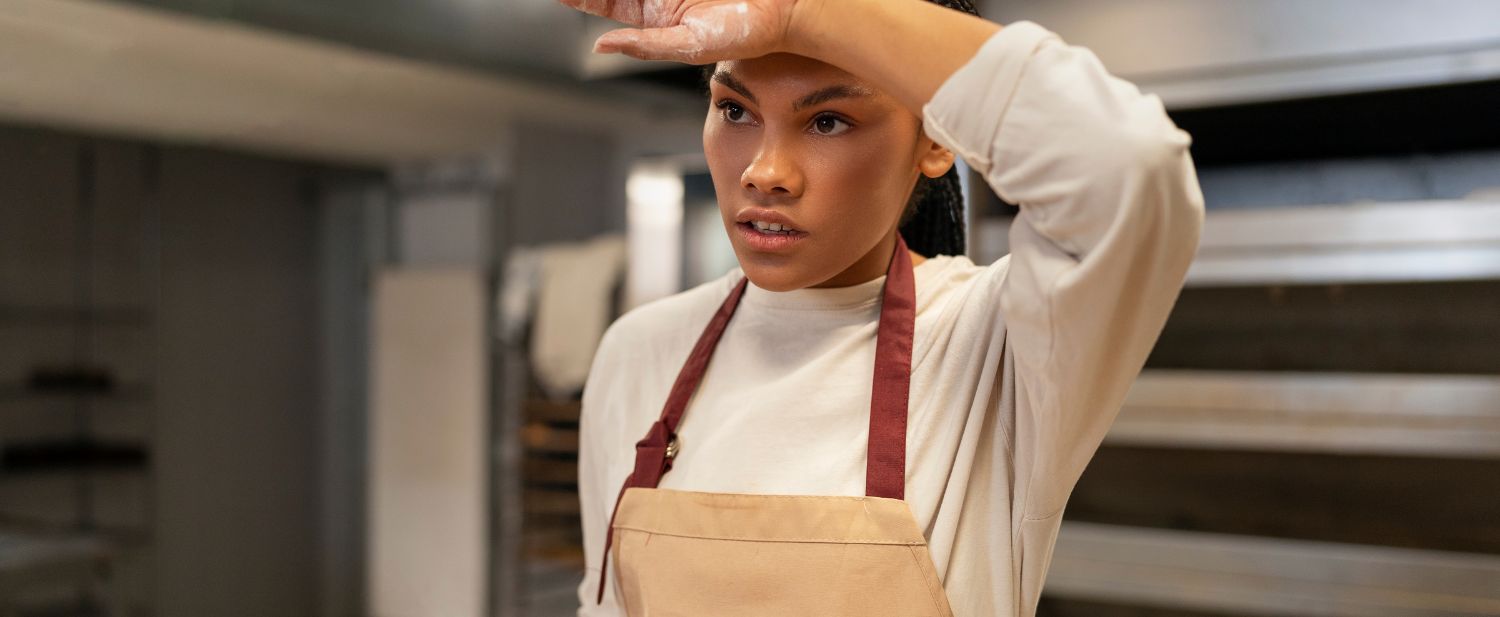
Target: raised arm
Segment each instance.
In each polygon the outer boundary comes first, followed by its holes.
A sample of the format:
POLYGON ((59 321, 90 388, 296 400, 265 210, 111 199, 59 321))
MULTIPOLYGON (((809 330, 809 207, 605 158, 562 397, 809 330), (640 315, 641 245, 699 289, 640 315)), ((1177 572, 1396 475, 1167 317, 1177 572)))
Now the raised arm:
POLYGON ((637 58, 701 64, 784 52, 815 58, 859 76, 893 96, 918 115, 940 85, 971 56, 1001 25, 922 0, 559 0, 569 6, 639 27, 610 31, 596 40, 595 51, 603 53, 617 52, 637 58))
POLYGON ((871 82, 920 116, 923 108, 943 83, 972 57, 989 38, 1002 28, 1000 24, 923 0, 796 0, 784 51, 814 58, 838 67, 871 82))
POLYGON ((1171 122, 1160 99, 1109 73, 1089 49, 1067 44, 1054 33, 1034 23, 1020 20, 991 37, 972 59, 946 81, 922 110, 927 135, 965 159, 1001 197, 1022 208, 1011 227, 1009 264, 994 270, 1016 379, 1015 457, 1017 506, 1027 519, 1044 519, 1060 513, 1072 488, 1109 428, 1175 304, 1200 237, 1204 213, 1203 198, 1189 152, 1190 136, 1171 122))

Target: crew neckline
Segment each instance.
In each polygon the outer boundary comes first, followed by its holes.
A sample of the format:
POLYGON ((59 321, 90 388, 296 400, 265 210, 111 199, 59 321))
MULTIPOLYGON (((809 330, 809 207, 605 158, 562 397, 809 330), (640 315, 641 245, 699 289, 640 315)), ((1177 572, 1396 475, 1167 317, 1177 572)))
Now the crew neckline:
MULTIPOLYGON (((741 303, 749 305, 773 308, 806 310, 833 310, 858 308, 873 305, 880 300, 887 275, 883 274, 876 278, 850 286, 827 288, 804 288, 780 292, 767 290, 759 287, 752 281, 748 281, 741 303)), ((942 264, 949 263, 953 257, 949 255, 936 255, 913 267, 914 279, 919 284, 929 273, 938 270, 942 264)), ((735 267, 727 280, 732 285, 744 276, 741 268, 735 267)), ((917 290, 920 298, 921 292, 920 285, 917 290)))

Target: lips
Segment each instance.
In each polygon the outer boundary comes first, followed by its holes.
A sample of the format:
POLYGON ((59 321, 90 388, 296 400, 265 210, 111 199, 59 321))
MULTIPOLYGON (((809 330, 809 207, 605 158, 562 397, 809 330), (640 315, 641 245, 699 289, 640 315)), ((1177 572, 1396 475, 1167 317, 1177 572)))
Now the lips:
POLYGON ((794 234, 800 231, 777 223, 770 223, 758 220, 754 220, 749 223, 759 232, 773 234, 794 234))
POLYGON ((763 252, 782 252, 790 250, 810 234, 798 226, 791 218, 771 210, 762 208, 748 208, 739 212, 736 217, 736 229, 745 246, 753 250, 763 252))
POLYGON ((760 231, 787 231, 806 234, 806 231, 792 218, 773 210, 765 208, 752 207, 743 209, 736 215, 735 223, 748 224, 760 231))

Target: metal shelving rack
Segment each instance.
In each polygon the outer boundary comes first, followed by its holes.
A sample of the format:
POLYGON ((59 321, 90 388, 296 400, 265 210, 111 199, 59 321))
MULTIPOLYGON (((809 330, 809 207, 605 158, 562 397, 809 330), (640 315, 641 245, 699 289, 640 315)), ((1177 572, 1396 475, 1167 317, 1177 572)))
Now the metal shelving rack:
MULTIPOLYGON (((138 246, 140 253, 126 257, 123 267, 135 270, 141 282, 153 282, 154 246, 149 242, 153 208, 148 197, 139 212, 123 212, 133 227, 119 228, 121 212, 111 209, 98 187, 104 149, 91 141, 76 143, 74 212, 61 217, 72 227, 60 235, 72 244, 64 249, 71 263, 70 298, 34 298, 31 289, 12 289, 0 296, 0 336, 15 345, 0 387, 0 488, 18 501, 0 508, 0 612, 42 607, 68 614, 124 616, 148 607, 134 605, 122 577, 124 567, 141 567, 142 548, 149 550, 152 534, 151 439, 155 397, 153 357, 111 358, 107 346, 127 332, 149 356, 154 353, 154 310, 103 297, 100 286, 121 264, 101 249, 103 233, 136 234, 112 246, 138 246), (62 517, 57 508, 28 508, 27 501, 45 502, 57 495, 58 483, 70 484, 71 516, 62 517), (127 437, 104 436, 123 414, 138 414, 134 430, 126 429, 127 437), (123 362, 138 370, 138 376, 120 377, 123 362)), ((155 297, 149 290, 137 290, 141 299, 155 297)))
MULTIPOLYGON (((505 556, 511 560, 496 577, 509 586, 524 580, 525 605, 509 604, 504 608, 518 615, 541 616, 570 613, 577 609, 576 589, 585 566, 577 482, 581 391, 564 400, 548 398, 536 381, 529 360, 530 324, 512 340, 499 340, 502 391, 507 394, 501 400, 499 418, 502 429, 499 452, 505 470, 498 517, 508 536, 522 539, 505 556), (508 578, 504 571, 516 573, 508 578)), ((612 313, 619 314, 619 288, 612 313)))
POLYGON ((1347 331, 1381 334, 1410 343, 1412 332, 1390 331, 1393 323, 1459 340, 1463 331, 1482 339, 1500 327, 1500 306, 1470 306, 1500 297, 1500 202, 1464 200, 1211 211, 1185 288, 1190 310, 1169 321, 1157 351, 1167 345, 1166 367, 1143 370, 1105 441, 1096 482, 1085 476, 1079 489, 1085 520, 1064 520, 1044 594, 1069 601, 1230 613, 1341 616, 1500 614, 1500 544, 1482 540, 1484 532, 1483 498, 1448 494, 1449 506, 1436 508, 1419 525, 1442 525, 1443 511, 1460 513, 1463 532, 1405 533, 1407 511, 1369 512, 1356 521, 1328 517, 1352 515, 1345 501, 1385 503, 1430 499, 1446 490, 1489 491, 1494 482, 1475 477, 1468 486, 1425 475, 1436 469, 1490 470, 1500 454, 1500 380, 1491 371, 1449 372, 1443 367, 1494 367, 1496 353, 1456 361, 1441 350, 1429 351, 1393 370, 1389 357, 1360 359, 1347 331), (1245 499, 1238 506, 1271 510, 1236 514, 1214 503, 1248 479, 1259 498, 1286 499, 1275 505, 1245 499), (1263 332, 1275 333, 1261 353, 1204 352, 1216 339, 1234 348, 1263 332), (1111 505, 1132 504, 1119 520, 1177 521, 1170 528, 1098 522, 1111 505), (1209 465, 1203 471, 1164 471, 1159 477, 1122 486, 1116 482, 1162 465, 1179 469, 1184 463, 1209 465), (1215 312, 1256 295, 1279 315, 1243 321, 1260 308, 1215 312), (1144 487, 1158 499, 1181 498, 1182 504, 1143 507, 1121 493, 1144 487), (1342 336, 1347 344, 1319 351, 1298 336, 1342 336), (1265 535, 1194 528, 1215 519, 1220 525, 1268 530, 1265 535), (1403 498, 1389 491, 1436 483, 1445 486, 1403 498), (1234 472, 1221 486, 1194 488, 1223 469, 1234 472), (1328 356, 1324 359, 1289 354, 1290 347, 1328 356), (1320 530, 1358 541, 1312 538, 1320 530), (1203 359, 1236 367, 1199 368, 1203 359), (1289 478, 1302 463, 1318 465, 1289 478))

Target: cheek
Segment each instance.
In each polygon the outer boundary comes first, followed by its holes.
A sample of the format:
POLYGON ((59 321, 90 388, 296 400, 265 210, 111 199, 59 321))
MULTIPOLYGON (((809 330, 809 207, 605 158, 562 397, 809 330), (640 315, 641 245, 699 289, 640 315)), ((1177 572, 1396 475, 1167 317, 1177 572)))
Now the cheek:
MULTIPOLYGON (((740 157, 732 140, 726 139, 722 133, 710 128, 705 128, 703 140, 705 159, 708 166, 716 195, 732 195, 737 186, 743 167, 735 167, 740 157)), ((720 198, 718 202, 721 208, 721 212, 726 217, 730 216, 728 210, 732 205, 731 200, 720 198)))
POLYGON ((717 181, 727 182, 731 185, 737 185, 755 150, 755 145, 750 137, 719 127, 715 126, 704 130, 703 143, 705 158, 717 181))
POLYGON ((912 171, 904 156, 906 148, 894 139, 873 139, 851 140, 819 149, 810 171, 817 176, 809 178, 809 186, 822 187, 822 199, 850 210, 836 214, 843 218, 883 229, 889 218, 898 217, 905 204, 907 184, 912 171))

